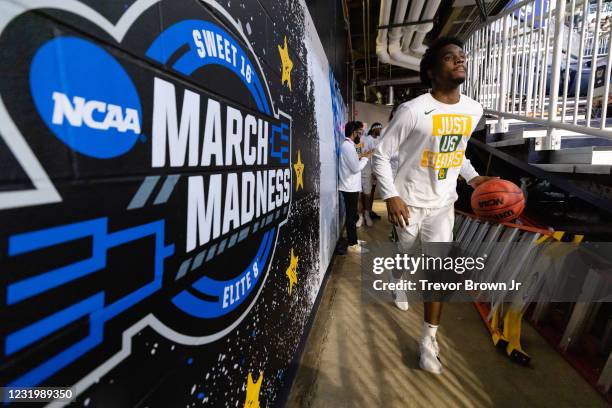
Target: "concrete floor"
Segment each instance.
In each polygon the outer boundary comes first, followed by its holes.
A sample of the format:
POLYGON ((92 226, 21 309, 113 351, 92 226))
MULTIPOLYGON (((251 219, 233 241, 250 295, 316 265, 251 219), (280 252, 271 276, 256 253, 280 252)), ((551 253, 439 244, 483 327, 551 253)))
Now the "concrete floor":
MULTIPOLYGON (((361 297, 359 255, 337 256, 322 298, 288 402, 288 407, 563 407, 606 407, 606 403, 600 395, 527 323, 523 325, 523 348, 532 356, 531 367, 521 366, 513 362, 503 353, 494 348, 484 324, 471 303, 445 305, 438 337, 445 372, 438 376, 418 369, 417 340, 422 329, 422 304, 413 304, 406 313, 389 304, 363 303, 361 297)), ((384 217, 371 228, 361 227, 358 232, 360 239, 371 241, 386 240, 391 225, 387 222, 384 203, 376 201, 374 210, 384 217)))

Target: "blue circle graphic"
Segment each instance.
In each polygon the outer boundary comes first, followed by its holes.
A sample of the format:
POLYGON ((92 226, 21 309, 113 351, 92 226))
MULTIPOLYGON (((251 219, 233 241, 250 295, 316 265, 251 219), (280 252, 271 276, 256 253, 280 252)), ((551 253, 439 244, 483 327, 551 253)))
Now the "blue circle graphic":
POLYGON ((123 68, 107 51, 88 41, 73 37, 58 37, 44 44, 37 52, 33 59, 30 70, 30 86, 35 105, 43 120, 56 137, 76 151, 87 156, 103 159, 113 158, 126 153, 132 148, 140 136, 142 123, 142 113, 140 101, 135 86, 123 68))

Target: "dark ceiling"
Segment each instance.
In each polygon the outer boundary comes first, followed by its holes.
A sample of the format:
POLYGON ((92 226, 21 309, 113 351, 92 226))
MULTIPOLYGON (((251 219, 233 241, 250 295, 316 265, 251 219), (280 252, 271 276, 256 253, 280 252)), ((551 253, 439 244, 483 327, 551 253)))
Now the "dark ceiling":
MULTIPOLYGON (((377 28, 379 24, 380 0, 344 0, 350 23, 350 33, 353 61, 355 73, 355 83, 354 96, 356 101, 364 101, 378 103, 384 103, 388 100, 389 86, 376 83, 390 79, 399 80, 410 77, 414 78, 418 77, 418 72, 389 64, 380 63, 376 54, 376 44, 377 28)), ((497 14, 509 1, 507 0, 463 0, 443 0, 434 18, 434 28, 427 35, 424 42, 426 46, 438 36, 451 35, 464 39, 482 22, 483 16, 497 14)), ((405 100, 423 91, 424 86, 414 79, 401 84, 394 84, 394 94, 396 102, 405 100)), ((391 12, 391 18, 393 18, 397 1, 393 1, 391 12)))

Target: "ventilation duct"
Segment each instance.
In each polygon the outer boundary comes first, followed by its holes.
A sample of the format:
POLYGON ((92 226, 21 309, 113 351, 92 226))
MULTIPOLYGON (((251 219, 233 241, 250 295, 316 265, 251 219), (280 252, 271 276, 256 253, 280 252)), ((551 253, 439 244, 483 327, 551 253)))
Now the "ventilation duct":
MULTIPOLYGON (((413 70, 419 71, 420 60, 426 49, 423 43, 426 34, 434 28, 432 23, 416 25, 402 27, 380 28, 377 35, 376 44, 376 51, 380 62, 394 65, 413 70)), ((423 13, 422 20, 429 20, 434 17, 442 0, 428 0, 426 5, 424 0, 412 0, 407 14, 408 0, 397 0, 394 17, 393 24, 418 21, 423 13)), ((390 25, 392 0, 381 0, 379 26, 384 27, 390 25)))
POLYGON ((389 86, 388 92, 388 96, 386 105, 391 106, 393 106, 395 102, 394 95, 394 90, 393 86, 389 86))

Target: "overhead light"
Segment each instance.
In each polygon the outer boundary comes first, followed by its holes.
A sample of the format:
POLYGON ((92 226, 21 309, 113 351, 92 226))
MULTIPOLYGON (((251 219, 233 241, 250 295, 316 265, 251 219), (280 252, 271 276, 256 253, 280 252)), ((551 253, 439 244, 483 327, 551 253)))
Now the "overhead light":
POLYGON ((389 86, 388 93, 388 97, 386 105, 391 106, 395 105, 394 104, 394 90, 393 86, 389 86))

